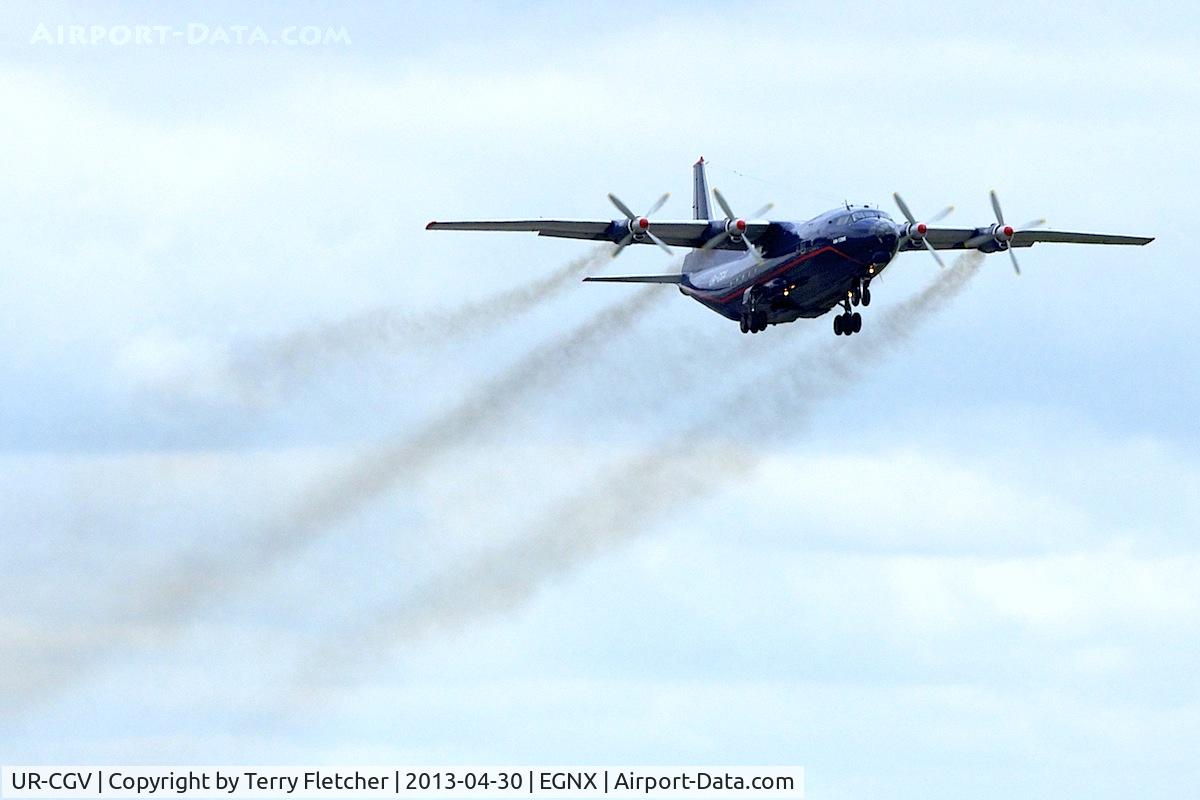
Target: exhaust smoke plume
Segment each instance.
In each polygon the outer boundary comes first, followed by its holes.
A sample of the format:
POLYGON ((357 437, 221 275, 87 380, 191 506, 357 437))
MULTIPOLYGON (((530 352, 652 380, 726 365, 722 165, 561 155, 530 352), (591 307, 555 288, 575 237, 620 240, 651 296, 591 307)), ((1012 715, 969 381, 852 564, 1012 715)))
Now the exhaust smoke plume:
POLYGON ((216 563, 202 561, 186 565, 151 598, 144 599, 140 605, 166 624, 175 621, 200 600, 222 592, 270 568, 277 560, 298 550, 331 526, 342 521, 391 488, 414 477, 503 418, 520 399, 545 388, 587 361, 581 357, 592 353, 597 345, 629 330, 658 295, 657 287, 646 287, 618 306, 606 309, 562 337, 536 347, 512 365, 471 392, 456 405, 410 432, 362 457, 345 472, 311 488, 298 508, 248 536, 237 552, 224 555, 216 563))
POLYGON ((337 321, 304 327, 284 336, 253 341, 219 341, 195 336, 183 337, 166 330, 147 331, 127 342, 115 356, 113 368, 122 387, 157 399, 170 407, 186 407, 193 404, 257 408, 273 405, 285 398, 285 391, 314 376, 377 353, 397 353, 440 342, 469 338, 508 323, 573 286, 579 278, 611 259, 611 247, 603 245, 545 275, 486 298, 444 307, 444 297, 436 294, 420 311, 384 306, 337 321))
POLYGON ((609 545, 634 536, 682 505, 702 497, 755 468, 760 456, 745 444, 713 441, 706 432, 733 413, 761 428, 778 421, 778 413, 791 422, 811 412, 824 397, 852 388, 870 365, 893 350, 965 288, 984 260, 982 253, 964 253, 927 288, 872 320, 872 335, 824 341, 780 371, 773 362, 772 373, 783 380, 755 382, 753 390, 730 399, 675 438, 612 469, 606 478, 591 484, 587 491, 559 502, 512 542, 453 568, 396 604, 376 610, 371 618, 347 636, 317 650, 328 655, 317 667, 323 672, 333 671, 346 652, 372 653, 436 630, 457 628, 481 616, 498 613, 517 606, 546 584, 609 545))
POLYGON ((587 492, 560 502, 510 542, 446 571, 443 575, 419 587, 398 604, 378 609, 347 633, 321 643, 299 689, 303 693, 316 689, 316 682, 347 673, 346 653, 354 653, 359 664, 368 654, 386 653, 389 647, 436 632, 457 630, 482 616, 499 613, 518 607, 546 584, 576 567, 579 563, 645 528, 694 498, 719 488, 728 475, 740 475, 754 466, 754 457, 727 446, 705 443, 685 436, 659 449, 628 460, 599 480, 591 483, 587 492))
POLYGON ((601 245, 544 276, 489 297, 440 309, 441 296, 434 295, 425 308, 415 311, 393 307, 381 307, 337 321, 298 330, 280 338, 253 346, 231 365, 238 383, 251 392, 280 387, 303 379, 330 364, 361 358, 375 352, 405 350, 454 338, 466 338, 480 334, 511 321, 576 284, 581 277, 611 259, 611 245, 601 245))
POLYGON ((311 488, 298 508, 247 535, 235 549, 215 554, 181 554, 145 592, 138 592, 114 614, 114 623, 88 627, 105 632, 102 637, 85 636, 88 646, 69 646, 60 635, 35 636, 28 630, 18 639, 22 644, 2 660, 8 678, 0 682, 0 690, 27 698, 60 688, 100 657, 118 648, 153 642, 160 643, 184 629, 203 602, 231 591, 264 572, 388 490, 416 476, 505 417, 520 400, 553 384, 584 364, 603 344, 629 332, 660 294, 660 286, 643 287, 619 305, 605 309, 562 336, 533 348, 516 362, 476 388, 454 407, 357 460, 347 471, 311 488))

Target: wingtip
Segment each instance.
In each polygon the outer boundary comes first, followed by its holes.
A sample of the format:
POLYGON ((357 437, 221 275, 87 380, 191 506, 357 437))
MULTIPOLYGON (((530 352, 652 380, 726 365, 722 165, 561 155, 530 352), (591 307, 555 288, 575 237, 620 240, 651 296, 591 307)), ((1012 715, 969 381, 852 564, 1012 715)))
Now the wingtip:
POLYGON ((703 165, 705 163, 705 159, 702 155, 694 165, 695 166, 703 165))
POLYGON ((436 224, 436 220, 434 221, 430 221, 425 227, 426 231, 434 228, 436 224))

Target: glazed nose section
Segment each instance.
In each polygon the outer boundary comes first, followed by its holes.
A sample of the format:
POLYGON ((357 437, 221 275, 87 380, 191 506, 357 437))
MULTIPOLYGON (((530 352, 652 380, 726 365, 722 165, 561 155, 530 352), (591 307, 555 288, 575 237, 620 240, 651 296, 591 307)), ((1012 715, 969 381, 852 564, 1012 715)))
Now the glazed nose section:
POLYGON ((869 234, 875 238, 877 244, 882 248, 890 252, 894 250, 899 241, 900 235, 899 229, 892 221, 884 219, 876 219, 872 221, 869 234))
POLYGON ((894 255, 900 239, 900 231, 892 221, 881 218, 876 218, 869 220, 863 220, 855 224, 854 238, 858 244, 859 256, 875 264, 887 263, 894 255))

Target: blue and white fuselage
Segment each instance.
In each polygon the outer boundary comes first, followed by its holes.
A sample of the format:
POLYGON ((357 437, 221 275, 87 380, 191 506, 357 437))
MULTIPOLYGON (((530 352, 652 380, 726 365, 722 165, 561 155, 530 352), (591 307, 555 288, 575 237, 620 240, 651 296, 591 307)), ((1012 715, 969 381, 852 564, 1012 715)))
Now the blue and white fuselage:
POLYGON ((762 258, 761 263, 747 251, 696 250, 685 257, 679 290, 726 317, 737 321, 750 306, 763 309, 768 325, 821 316, 861 289, 895 257, 900 238, 897 225, 882 211, 864 208, 839 208, 804 222, 773 222, 755 243, 762 258))

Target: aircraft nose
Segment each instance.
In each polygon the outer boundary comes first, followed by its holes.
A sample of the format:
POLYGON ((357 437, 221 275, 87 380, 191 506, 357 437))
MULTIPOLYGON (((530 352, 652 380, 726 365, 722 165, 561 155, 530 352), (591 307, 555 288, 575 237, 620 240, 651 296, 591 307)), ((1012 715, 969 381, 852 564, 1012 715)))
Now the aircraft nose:
POLYGON ((870 221, 861 221, 857 239, 864 252, 864 256, 869 257, 872 263, 886 263, 892 258, 896 251, 900 236, 900 232, 895 223, 887 219, 877 218, 870 221))
POLYGON ((893 222, 883 219, 876 219, 872 225, 870 233, 874 236, 880 245, 890 249, 895 247, 899 239, 899 231, 897 227, 893 222))

